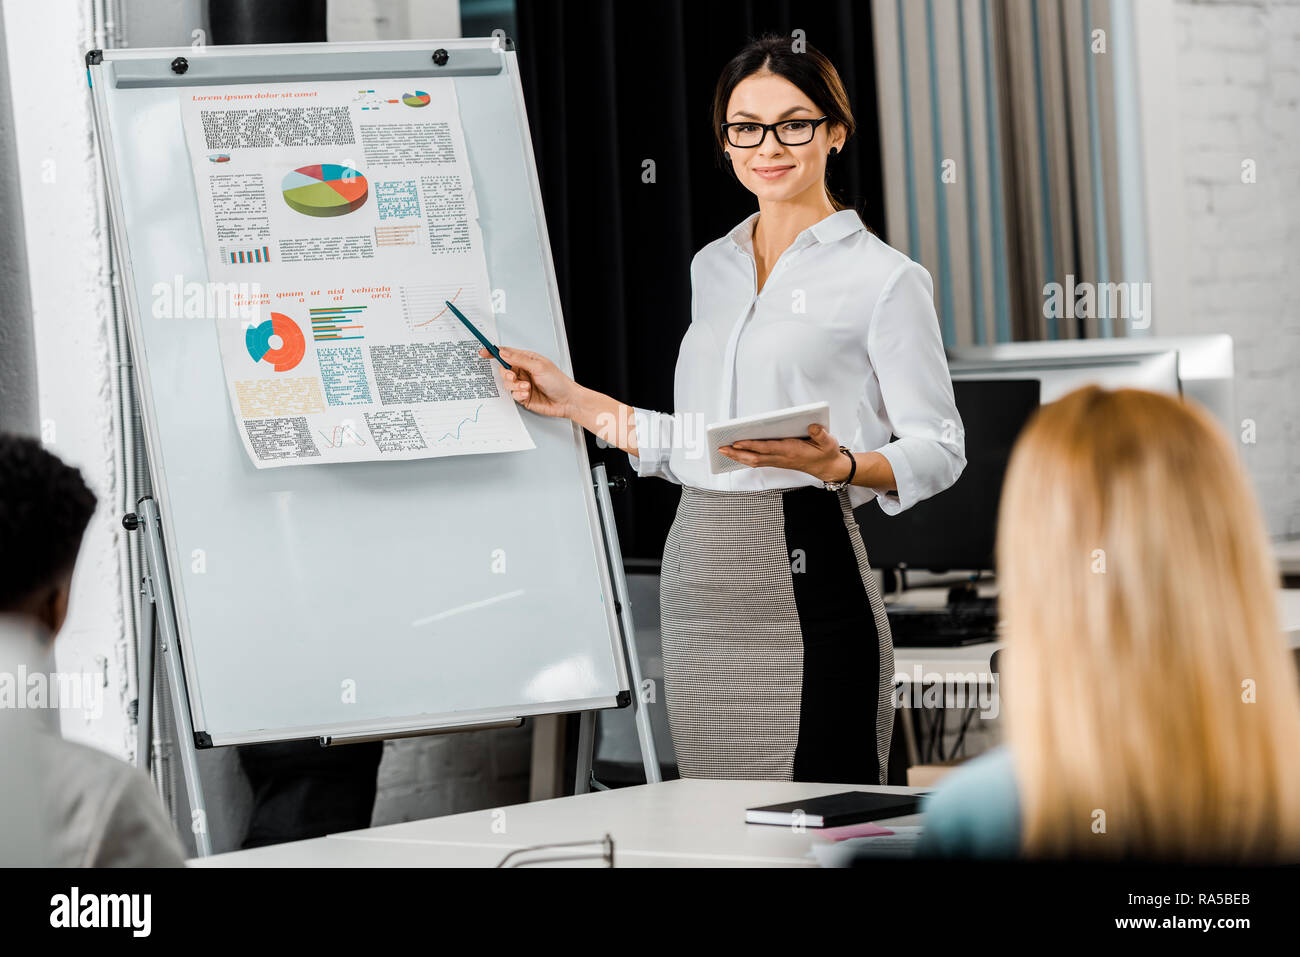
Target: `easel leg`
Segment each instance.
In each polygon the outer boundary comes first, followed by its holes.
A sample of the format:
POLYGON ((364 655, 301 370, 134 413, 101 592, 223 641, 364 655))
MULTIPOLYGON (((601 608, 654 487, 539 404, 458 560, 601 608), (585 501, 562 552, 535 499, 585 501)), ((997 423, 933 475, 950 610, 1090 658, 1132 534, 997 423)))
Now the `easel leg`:
POLYGON ((592 768, 594 756, 595 730, 597 712, 588 710, 580 713, 580 719, 578 747, 576 766, 574 794, 587 794, 591 788, 592 768))
POLYGON ((649 708, 643 697, 643 680, 631 611, 630 595, 624 571, 620 544, 614 518, 605 466, 601 464, 593 468, 598 509, 605 541, 610 573, 615 593, 624 655, 631 686, 632 705, 647 783, 658 783, 662 780, 649 708))
POLYGON ((170 683, 177 730, 178 744, 191 813, 190 825, 194 836, 198 856, 208 856, 212 854, 211 837, 209 832, 205 801, 197 766, 197 755, 194 743, 194 733, 188 708, 176 647, 170 640, 163 644, 163 656, 170 683))
POLYGON ((156 502, 151 498, 143 498, 138 505, 138 513, 144 537, 146 565, 151 590, 157 604, 155 614, 160 632, 163 661, 171 693, 181 760, 191 812, 190 824, 199 856, 210 856, 212 849, 205 803, 197 766, 194 732, 181 662, 175 613, 161 539, 160 517, 156 502))
POLYGON ((153 704, 155 651, 157 642, 155 630, 155 604, 146 578, 141 591, 137 660, 138 664, 137 687, 137 732, 136 765, 147 772, 151 770, 152 763, 152 710, 153 704))

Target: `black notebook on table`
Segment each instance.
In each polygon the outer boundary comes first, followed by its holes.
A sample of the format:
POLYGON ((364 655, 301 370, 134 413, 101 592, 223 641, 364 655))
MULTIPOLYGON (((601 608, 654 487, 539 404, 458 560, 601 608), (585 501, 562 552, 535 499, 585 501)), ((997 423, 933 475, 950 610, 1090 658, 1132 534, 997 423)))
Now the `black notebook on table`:
POLYGON ((921 794, 912 795, 886 794, 861 791, 850 791, 825 796, 747 809, 746 823, 791 826, 796 823, 795 812, 802 812, 802 825, 810 828, 837 827, 919 813, 921 794))

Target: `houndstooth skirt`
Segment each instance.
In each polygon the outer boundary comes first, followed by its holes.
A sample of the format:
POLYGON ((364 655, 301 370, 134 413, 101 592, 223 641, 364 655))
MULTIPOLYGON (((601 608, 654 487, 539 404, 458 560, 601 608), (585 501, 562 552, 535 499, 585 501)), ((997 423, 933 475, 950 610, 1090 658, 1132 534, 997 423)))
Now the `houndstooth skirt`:
POLYGON ((666 702, 680 772, 683 777, 787 780, 869 784, 884 784, 893 722, 893 646, 885 609, 846 490, 831 492, 816 486, 736 492, 685 487, 663 554, 660 601, 666 702))

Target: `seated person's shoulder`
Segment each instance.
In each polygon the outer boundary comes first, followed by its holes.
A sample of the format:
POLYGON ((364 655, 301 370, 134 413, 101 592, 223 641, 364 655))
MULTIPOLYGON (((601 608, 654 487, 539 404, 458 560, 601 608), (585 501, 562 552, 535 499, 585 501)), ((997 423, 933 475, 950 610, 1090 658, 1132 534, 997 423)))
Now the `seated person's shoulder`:
POLYGON ((43 735, 37 758, 42 779, 42 792, 51 842, 50 863, 56 866, 116 867, 183 866, 183 854, 179 841, 149 778, 142 772, 106 752, 52 735, 43 735))
POLYGON ((1012 755, 1007 748, 997 748, 962 765, 951 772, 923 802, 924 830, 918 853, 924 856, 989 858, 1014 857, 1018 850, 1020 825, 1019 798, 1012 755))

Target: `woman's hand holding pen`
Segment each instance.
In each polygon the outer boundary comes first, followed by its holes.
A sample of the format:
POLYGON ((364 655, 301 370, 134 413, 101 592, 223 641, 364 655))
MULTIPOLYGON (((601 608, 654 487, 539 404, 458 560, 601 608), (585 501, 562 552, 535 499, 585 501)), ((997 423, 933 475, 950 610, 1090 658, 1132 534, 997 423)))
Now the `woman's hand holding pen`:
MULTIPOLYGON (((513 368, 501 371, 515 401, 531 412, 547 416, 568 418, 609 444, 636 455, 639 451, 636 439, 633 409, 613 398, 582 386, 565 374, 548 358, 529 351, 500 346, 501 357, 513 368)), ((490 358, 491 354, 485 347, 478 351, 481 357, 490 358)))
MULTIPOLYGON (((502 375, 515 401, 531 412, 546 416, 572 418, 582 387, 562 372, 550 359, 530 351, 499 346, 500 355, 513 369, 502 369, 502 375)), ((486 348, 480 348, 479 355, 485 358, 493 358, 486 348)))

